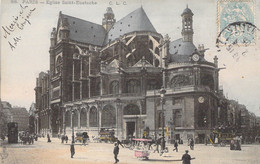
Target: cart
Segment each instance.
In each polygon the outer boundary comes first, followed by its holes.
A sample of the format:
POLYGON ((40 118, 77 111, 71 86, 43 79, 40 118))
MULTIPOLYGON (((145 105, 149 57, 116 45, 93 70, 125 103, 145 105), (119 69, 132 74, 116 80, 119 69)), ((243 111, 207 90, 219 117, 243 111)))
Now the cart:
POLYGON ((135 142, 135 150, 134 148, 135 153, 134 153, 137 158, 142 160, 146 160, 150 159, 148 157, 150 153, 149 154, 148 147, 148 142, 152 142, 152 139, 140 139, 134 138, 131 140, 135 142))

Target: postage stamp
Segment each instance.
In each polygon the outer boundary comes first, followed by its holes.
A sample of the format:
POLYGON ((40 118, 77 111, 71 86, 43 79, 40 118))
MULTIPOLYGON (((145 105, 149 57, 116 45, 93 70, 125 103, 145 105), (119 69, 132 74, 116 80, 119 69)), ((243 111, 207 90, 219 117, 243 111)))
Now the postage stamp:
POLYGON ((256 38, 256 30, 258 29, 255 25, 255 1, 253 0, 219 0, 218 3, 217 16, 218 16, 217 20, 218 28, 217 40, 216 41, 217 46, 222 45, 231 45, 229 44, 238 45, 244 45, 246 46, 255 44, 256 38))

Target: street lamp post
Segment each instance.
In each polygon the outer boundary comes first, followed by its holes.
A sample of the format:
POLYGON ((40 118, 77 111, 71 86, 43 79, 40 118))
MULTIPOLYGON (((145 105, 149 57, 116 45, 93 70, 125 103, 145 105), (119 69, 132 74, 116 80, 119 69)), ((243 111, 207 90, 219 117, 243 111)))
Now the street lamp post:
POLYGON ((121 103, 121 102, 120 98, 117 98, 116 100, 117 106, 116 117, 116 121, 117 135, 118 139, 119 137, 119 130, 118 123, 119 113, 118 109, 119 110, 121 103))
POLYGON ((163 103, 164 99, 164 98, 166 91, 163 86, 160 91, 161 100, 162 108, 162 122, 163 120, 162 127, 163 125, 162 129, 163 127, 162 135, 163 139, 162 137, 162 150, 165 150, 165 134, 164 130, 165 126, 164 110, 163 106, 164 102, 163 103))
POLYGON ((73 108, 71 112, 72 112, 72 143, 75 143, 74 138, 74 118, 75 110, 73 108))

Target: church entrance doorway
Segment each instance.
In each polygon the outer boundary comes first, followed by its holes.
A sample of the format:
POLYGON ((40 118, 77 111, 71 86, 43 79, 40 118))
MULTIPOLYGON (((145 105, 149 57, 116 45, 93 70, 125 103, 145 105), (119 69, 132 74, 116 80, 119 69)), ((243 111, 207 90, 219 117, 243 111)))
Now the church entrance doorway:
POLYGON ((205 140, 205 134, 198 134, 198 142, 199 144, 203 144, 205 140))
POLYGON ((126 135, 129 139, 129 137, 133 137, 134 136, 135 138, 135 122, 126 122, 126 131, 127 135, 126 135))

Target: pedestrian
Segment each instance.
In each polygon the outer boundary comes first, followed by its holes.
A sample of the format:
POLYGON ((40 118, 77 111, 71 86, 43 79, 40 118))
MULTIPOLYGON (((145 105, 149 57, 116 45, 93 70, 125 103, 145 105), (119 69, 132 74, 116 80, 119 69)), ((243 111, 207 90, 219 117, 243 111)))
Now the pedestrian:
POLYGON ((117 157, 119 153, 119 147, 117 143, 115 143, 114 146, 114 150, 113 151, 114 155, 115 163, 119 162, 118 158, 117 157))
POLYGON ((194 148, 194 140, 192 138, 190 141, 190 149, 193 150, 194 148))
POLYGON ((176 140, 174 144, 175 149, 173 149, 173 151, 176 150, 177 153, 178 151, 178 142, 176 140))
POLYGON ((71 157, 72 159, 75 153, 75 150, 74 145, 72 142, 70 146, 71 157))
POLYGON ((190 164, 191 156, 187 153, 190 151, 186 150, 185 149, 185 154, 183 154, 182 159, 183 163, 182 161, 182 164, 190 164))
POLYGON ((66 134, 65 138, 66 144, 68 141, 68 136, 66 134))
POLYGON ((48 138, 47 142, 51 142, 49 134, 47 134, 47 140, 48 138))
POLYGON ((88 134, 86 133, 88 132, 83 132, 83 145, 86 146, 86 143, 89 138, 88 134))
POLYGON ((159 153, 159 149, 160 141, 158 138, 156 141, 155 139, 156 149, 155 148, 154 152, 158 151, 156 152, 159 153))
POLYGON ((121 142, 121 141, 117 139, 117 143, 119 147, 120 144, 122 147, 123 149, 124 147, 121 142))
POLYGON ((64 143, 65 137, 63 134, 61 137, 61 143, 64 143))
POLYGON ((36 133, 35 135, 35 141, 39 140, 38 139, 38 135, 36 133))

